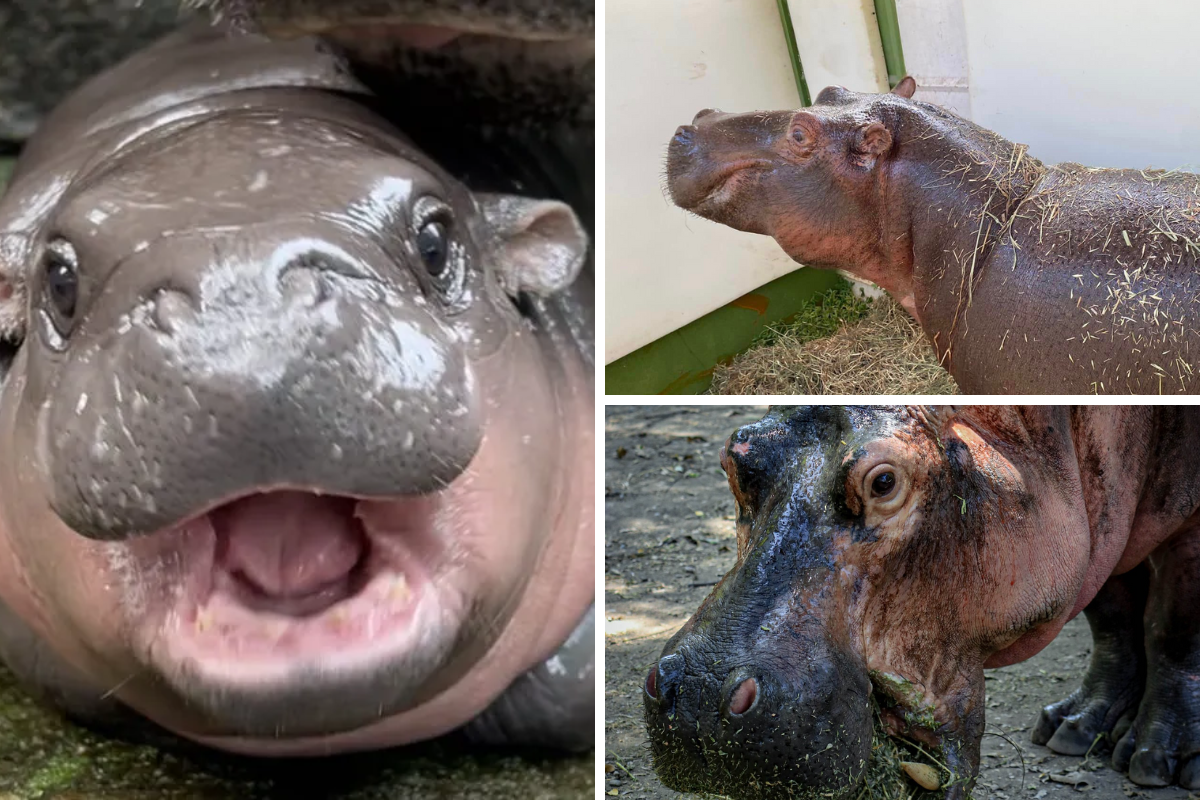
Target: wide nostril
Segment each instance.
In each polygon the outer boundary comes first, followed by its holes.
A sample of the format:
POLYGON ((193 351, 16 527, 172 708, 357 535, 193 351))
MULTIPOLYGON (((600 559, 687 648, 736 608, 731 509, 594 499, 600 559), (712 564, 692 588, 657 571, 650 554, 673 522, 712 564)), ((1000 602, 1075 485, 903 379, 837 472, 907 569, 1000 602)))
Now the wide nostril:
POLYGON ((757 698, 758 690, 757 681, 753 678, 748 678, 740 683, 734 690, 729 701, 729 712, 734 715, 740 715, 746 713, 754 704, 757 698))
POLYGON ((295 299, 305 305, 315 306, 328 298, 330 294, 326 276, 318 269, 308 266, 298 266, 288 266, 280 275, 279 282, 282 293, 285 297, 295 299))
POLYGON ((658 667, 657 664, 650 669, 645 682, 644 688, 647 694, 652 698, 657 699, 657 677, 658 667))
POLYGON ((696 132, 696 128, 690 125, 685 125, 678 127, 673 140, 678 144, 684 146, 690 146, 694 143, 694 139, 696 132))
POLYGON ((719 113, 717 109, 707 108, 701 110, 697 112, 693 119, 693 124, 699 123, 697 122, 704 117, 715 113, 719 113))

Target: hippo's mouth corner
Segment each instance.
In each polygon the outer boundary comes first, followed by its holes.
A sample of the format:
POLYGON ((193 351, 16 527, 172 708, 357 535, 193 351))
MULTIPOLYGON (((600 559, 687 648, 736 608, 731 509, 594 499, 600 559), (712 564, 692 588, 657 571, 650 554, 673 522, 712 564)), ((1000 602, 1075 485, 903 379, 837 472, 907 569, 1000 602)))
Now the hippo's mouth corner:
MULTIPOLYGON (((134 625, 144 660, 193 703, 206 707, 205 698, 235 699, 243 707, 269 696, 274 707, 293 690, 304 692, 358 687, 400 667, 423 679, 445 661, 467 604, 440 580, 446 569, 447 553, 442 493, 382 500, 367 500, 295 490, 273 490, 244 495, 160 532, 104 545, 123 590, 126 616, 134 625)), ((325 714, 315 729, 326 731, 340 725, 325 714)), ((307 725, 290 724, 293 735, 303 733, 307 725)), ((217 722, 226 721, 226 709, 212 713, 217 722)), ((371 716, 380 705, 372 699, 371 716)), ((363 721, 348 718, 347 727, 363 721)))
POLYGON ((666 187, 673 203, 679 207, 705 218, 717 219, 737 197, 744 182, 755 174, 771 168, 771 162, 764 158, 748 156, 715 161, 703 155, 687 136, 680 132, 672 142, 668 152, 666 172, 666 187), (684 143, 680 143, 680 136, 684 136, 684 143))

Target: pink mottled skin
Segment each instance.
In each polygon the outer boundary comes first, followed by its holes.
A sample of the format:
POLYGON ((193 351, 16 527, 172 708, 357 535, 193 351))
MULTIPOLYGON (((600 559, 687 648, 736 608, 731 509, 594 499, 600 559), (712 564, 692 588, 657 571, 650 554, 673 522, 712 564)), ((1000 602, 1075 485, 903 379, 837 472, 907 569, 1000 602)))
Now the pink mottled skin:
POLYGON ((869 681, 889 731, 936 747, 955 781, 946 797, 965 798, 977 772, 985 709, 984 669, 1015 663, 1035 654, 1083 609, 1097 641, 1081 690, 1043 710, 1032 737, 1059 752, 1082 755, 1100 734, 1115 733, 1114 765, 1139 785, 1200 785, 1199 741, 1190 733, 1200 717, 1200 623, 1194 610, 1200 599, 1200 548, 1196 523, 1200 500, 1200 417, 1191 406, 957 406, 924 408, 779 407, 729 438, 720 459, 738 510, 738 561, 666 648, 647 685, 645 706, 659 774, 680 790, 742 794, 727 776, 752 763, 765 774, 837 794, 845 777, 835 750, 852 764, 869 755, 870 710, 862 686, 869 681), (756 706, 730 718, 732 690, 754 677, 756 706), (785 699, 806 692, 809 714, 798 718, 785 699))

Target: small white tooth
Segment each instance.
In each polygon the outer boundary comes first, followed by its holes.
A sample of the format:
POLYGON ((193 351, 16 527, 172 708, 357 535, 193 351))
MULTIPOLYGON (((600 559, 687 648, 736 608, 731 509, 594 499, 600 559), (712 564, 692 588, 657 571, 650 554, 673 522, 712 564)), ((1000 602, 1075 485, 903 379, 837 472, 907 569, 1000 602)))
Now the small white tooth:
POLYGON ((407 602, 410 598, 412 594, 405 575, 398 575, 393 579, 392 584, 389 590, 389 596, 395 601, 401 603, 407 602))
POLYGON ((212 625, 213 621, 211 613, 206 610, 200 610, 197 614, 195 625, 198 632, 203 633, 209 629, 212 625))

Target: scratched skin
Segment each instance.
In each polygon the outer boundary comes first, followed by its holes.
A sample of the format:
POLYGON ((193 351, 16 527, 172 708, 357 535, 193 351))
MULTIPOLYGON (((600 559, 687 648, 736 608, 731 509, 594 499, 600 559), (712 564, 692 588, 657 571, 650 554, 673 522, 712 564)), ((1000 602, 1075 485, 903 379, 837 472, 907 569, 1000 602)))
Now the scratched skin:
POLYGON ((805 110, 730 114, 705 110, 677 131, 668 149, 667 182, 673 201, 685 210, 744 231, 772 236, 793 259, 809 266, 841 269, 887 289, 918 322, 965 393, 1194 393, 1200 339, 1200 176, 1183 172, 1095 169, 1073 164, 1045 165, 1019 145, 931 104, 911 100, 917 84, 907 77, 889 94, 861 94, 830 86, 805 110))
POLYGON ((738 561, 665 648, 647 678, 642 694, 656 772, 669 788, 755 798, 853 795, 869 754, 872 727, 868 695, 878 698, 887 729, 935 748, 949 768, 947 797, 965 798, 977 774, 985 706, 983 669, 1016 663, 1037 653, 1082 609, 1094 633, 1095 654, 1080 691, 1042 711, 1033 739, 1063 753, 1084 754, 1098 733, 1116 733, 1113 766, 1138 784, 1200 786, 1200 691, 1200 621, 1195 613, 1200 495, 1200 415, 1190 407, 779 407, 731 435, 720 455, 737 507, 738 561))

